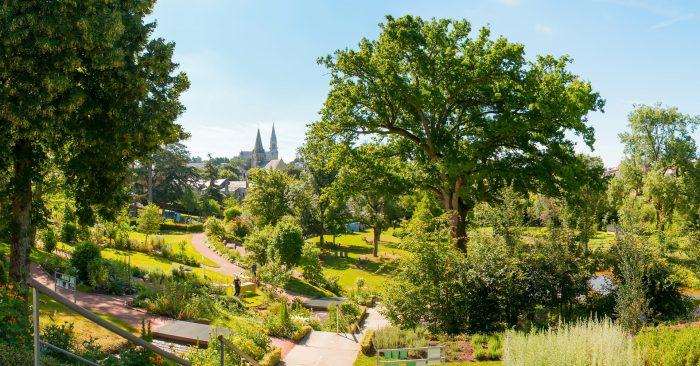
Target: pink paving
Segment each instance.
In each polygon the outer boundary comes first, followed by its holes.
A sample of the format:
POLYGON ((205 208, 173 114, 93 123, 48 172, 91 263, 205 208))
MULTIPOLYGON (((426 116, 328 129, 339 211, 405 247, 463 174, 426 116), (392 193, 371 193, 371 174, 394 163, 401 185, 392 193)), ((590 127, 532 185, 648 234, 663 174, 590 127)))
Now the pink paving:
MULTIPOLYGON (((117 318, 128 323, 137 329, 141 328, 141 319, 144 318, 151 321, 151 327, 155 328, 163 325, 173 320, 165 317, 150 315, 143 310, 127 306, 128 301, 133 298, 130 296, 119 296, 89 293, 77 291, 77 304, 93 312, 97 312, 117 318)), ((54 278, 38 266, 32 263, 31 266, 31 273, 33 278, 42 284, 53 290, 54 288, 54 278)), ((56 292, 72 301, 73 299, 73 292, 57 287, 56 292)))

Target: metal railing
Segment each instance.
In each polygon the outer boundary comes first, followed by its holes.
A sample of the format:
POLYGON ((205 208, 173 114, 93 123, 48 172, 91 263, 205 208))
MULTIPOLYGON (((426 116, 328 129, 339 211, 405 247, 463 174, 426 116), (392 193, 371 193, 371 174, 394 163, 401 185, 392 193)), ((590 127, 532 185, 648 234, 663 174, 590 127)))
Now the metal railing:
POLYGON ((191 366, 190 362, 172 353, 166 351, 158 347, 147 341, 132 334, 103 319, 97 315, 82 307, 74 303, 40 283, 31 277, 28 284, 33 288, 33 312, 34 334, 34 366, 40 366, 41 345, 43 346, 66 355, 89 365, 98 365, 94 362, 88 360, 73 353, 55 346, 40 339, 39 332, 39 292, 47 296, 73 311, 104 328, 135 344, 151 351, 180 365, 191 366))
POLYGON ((260 366, 258 362, 250 356, 245 353, 236 346, 230 342, 222 335, 218 335, 220 356, 220 365, 223 366, 225 365, 225 348, 228 348, 235 352, 242 360, 246 362, 252 366, 260 366))

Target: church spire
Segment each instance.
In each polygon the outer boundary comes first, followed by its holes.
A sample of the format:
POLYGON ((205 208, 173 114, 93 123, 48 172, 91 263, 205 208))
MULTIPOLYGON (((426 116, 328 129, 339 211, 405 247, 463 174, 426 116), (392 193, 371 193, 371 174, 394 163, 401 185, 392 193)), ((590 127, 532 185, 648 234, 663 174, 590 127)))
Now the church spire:
POLYGON ((258 128, 255 144, 253 150, 255 152, 263 152, 264 150, 262 143, 260 132, 260 131, 258 128))
POLYGON ((274 154, 276 156, 272 159, 277 159, 277 138, 276 136, 274 123, 273 123, 271 135, 270 140, 270 152, 274 154))

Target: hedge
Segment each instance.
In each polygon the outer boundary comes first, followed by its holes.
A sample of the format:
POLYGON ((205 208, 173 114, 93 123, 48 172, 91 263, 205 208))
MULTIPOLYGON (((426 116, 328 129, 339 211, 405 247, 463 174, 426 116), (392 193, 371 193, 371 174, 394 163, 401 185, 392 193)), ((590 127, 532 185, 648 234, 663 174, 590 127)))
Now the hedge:
POLYGON ((370 356, 374 355, 375 351, 373 343, 374 333, 374 329, 368 329, 365 334, 365 335, 360 344, 361 349, 362 353, 368 356, 370 356))
POLYGON ((266 353, 260 361, 259 364, 261 366, 275 366, 281 359, 281 349, 279 348, 273 348, 270 352, 266 353))
POLYGON ((160 231, 173 231, 188 232, 197 233, 203 231, 203 223, 195 223, 189 224, 169 222, 165 222, 160 224, 160 231))
POLYGON ((308 325, 305 325, 296 331, 292 334, 291 339, 295 343, 300 341, 302 339, 312 331, 312 327, 308 325))

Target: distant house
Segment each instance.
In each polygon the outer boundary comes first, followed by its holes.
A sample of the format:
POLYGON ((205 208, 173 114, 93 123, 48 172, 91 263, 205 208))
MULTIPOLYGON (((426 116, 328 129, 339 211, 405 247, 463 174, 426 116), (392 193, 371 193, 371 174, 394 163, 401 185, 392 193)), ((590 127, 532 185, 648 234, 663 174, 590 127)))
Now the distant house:
MULTIPOLYGON (((213 181, 213 184, 219 191, 224 197, 236 197, 240 202, 247 195, 247 191, 249 184, 247 181, 234 181, 227 179, 218 179, 213 181)), ((199 180, 196 184, 196 188, 201 192, 205 191, 209 186, 210 182, 206 180, 199 180)))
POLYGON ((263 169, 277 170, 281 170, 282 171, 286 170, 287 164, 281 159, 273 159, 266 164, 263 169))

